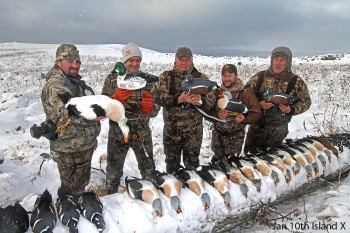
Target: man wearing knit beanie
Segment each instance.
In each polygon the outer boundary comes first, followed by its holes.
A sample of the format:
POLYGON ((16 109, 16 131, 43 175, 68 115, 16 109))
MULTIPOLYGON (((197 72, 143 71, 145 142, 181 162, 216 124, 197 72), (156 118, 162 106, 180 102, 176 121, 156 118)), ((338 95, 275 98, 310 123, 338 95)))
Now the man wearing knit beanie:
POLYGON ((272 52, 270 66, 267 70, 261 71, 250 78, 245 87, 251 89, 257 96, 263 115, 260 122, 250 125, 247 135, 244 153, 255 153, 277 145, 281 144, 288 134, 288 124, 291 120, 292 116, 300 114, 308 110, 311 105, 311 100, 306 83, 304 82, 302 78, 292 72, 291 68, 292 62, 292 51, 287 47, 281 46, 275 48, 272 52), (292 96, 297 100, 290 104, 289 104, 266 101, 263 97, 268 89, 269 89, 276 93, 287 94, 292 96))
MULTIPOLYGON (((118 74, 114 69, 105 80, 102 92, 103 95, 106 95, 123 103, 126 113, 127 123, 130 129, 129 138, 128 142, 124 141, 123 135, 119 126, 116 122, 110 121, 109 124, 110 125, 108 137, 107 152, 107 156, 106 179, 107 193, 112 194, 118 192, 118 188, 120 184, 120 180, 123 175, 123 168, 126 156, 130 148, 132 148, 137 159, 140 173, 143 179, 153 180, 155 165, 153 155, 153 147, 152 136, 149 124, 150 119, 156 116, 160 108, 155 102, 156 96, 156 89, 154 85, 149 85, 139 90, 132 91, 117 87, 117 78, 118 74)), ((135 72, 139 71, 142 58, 142 54, 140 49, 136 44, 131 42, 122 48, 122 61, 126 68, 127 72, 135 72)))
POLYGON ((142 58, 142 54, 140 49, 135 43, 131 42, 129 44, 125 45, 122 49, 122 62, 124 63, 129 59, 133 57, 139 57, 141 62, 142 58))

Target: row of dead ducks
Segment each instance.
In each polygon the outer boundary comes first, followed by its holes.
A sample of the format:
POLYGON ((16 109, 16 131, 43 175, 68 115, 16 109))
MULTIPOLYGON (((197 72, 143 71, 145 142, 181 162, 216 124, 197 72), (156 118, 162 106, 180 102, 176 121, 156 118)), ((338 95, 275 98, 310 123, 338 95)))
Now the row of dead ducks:
POLYGON ((57 201, 55 205, 53 204, 52 197, 48 190, 46 190, 36 199, 34 209, 29 214, 31 215, 30 219, 27 211, 17 202, 13 205, 8 206, 5 208, 0 209, 0 233, 22 233, 27 231, 30 225, 34 233, 52 233, 57 221, 57 216, 63 224, 68 227, 70 233, 78 233, 77 225, 81 214, 82 215, 96 226, 98 231, 102 233, 105 228, 105 223, 102 214, 103 207, 101 202, 94 192, 83 192, 78 198, 74 195, 70 193, 67 189, 59 188, 57 201), (55 206, 57 210, 56 214, 55 206))
MULTIPOLYGON (((169 198, 175 213, 182 213, 180 197, 181 188, 185 186, 198 195, 201 199, 205 210, 210 209, 210 197, 205 190, 205 181, 217 189, 222 196, 227 209, 231 207, 231 196, 229 190, 230 181, 239 185, 242 194, 246 197, 248 192, 247 180, 251 181, 259 192, 261 188, 261 175, 270 177, 276 186, 281 181, 278 173, 271 168, 276 166, 282 173, 287 184, 292 181, 292 172, 296 177, 304 167, 308 181, 319 173, 319 164, 325 167, 327 163, 332 163, 332 155, 338 156, 338 151, 345 142, 349 143, 349 134, 333 137, 311 137, 295 140, 288 140, 286 144, 266 151, 247 158, 239 158, 235 157, 229 158, 228 162, 216 161, 210 164, 200 166, 195 169, 179 168, 175 175, 158 172, 157 170, 153 181, 144 180, 133 177, 126 177, 125 182, 127 191, 131 198, 142 200, 152 205, 155 214, 160 218, 163 214, 159 191, 160 190, 169 198)), ((102 213, 103 207, 98 197, 92 191, 81 194, 76 204, 76 198, 66 190, 60 188, 58 192, 58 199, 56 203, 57 215, 52 202, 51 194, 46 190, 37 199, 31 215, 30 224, 34 233, 45 233, 52 232, 58 217, 64 225, 68 227, 70 233, 78 232, 77 226, 80 214, 96 225, 99 232, 103 232, 105 225, 102 213)), ((18 202, 13 206, 9 206, 4 209, 0 209, 0 232, 26 232, 29 227, 29 217, 27 212, 18 202)))

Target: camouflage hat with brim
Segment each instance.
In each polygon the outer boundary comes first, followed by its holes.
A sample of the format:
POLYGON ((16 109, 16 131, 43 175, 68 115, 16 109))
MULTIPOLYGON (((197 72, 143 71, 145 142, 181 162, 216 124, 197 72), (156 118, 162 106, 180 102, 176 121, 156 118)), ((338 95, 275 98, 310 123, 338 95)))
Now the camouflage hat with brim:
POLYGON ((191 58, 193 55, 191 50, 187 47, 182 47, 178 48, 178 49, 176 53, 176 57, 179 58, 183 57, 184 56, 188 58, 191 58))
POLYGON ((66 59, 72 59, 80 61, 79 51, 78 51, 77 47, 71 44, 62 44, 57 48, 56 55, 56 61, 58 61, 66 59))
POLYGON ((237 67, 235 65, 231 64, 225 64, 222 69, 221 73, 222 73, 223 75, 224 71, 228 71, 228 72, 237 74, 237 67))

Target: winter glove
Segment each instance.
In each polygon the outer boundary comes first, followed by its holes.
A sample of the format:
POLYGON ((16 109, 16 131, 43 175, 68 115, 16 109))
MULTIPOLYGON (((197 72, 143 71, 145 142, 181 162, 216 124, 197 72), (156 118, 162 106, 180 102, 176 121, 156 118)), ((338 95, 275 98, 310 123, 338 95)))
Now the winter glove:
POLYGON ((132 95, 132 91, 131 90, 121 89, 123 88, 118 88, 112 96, 112 98, 117 100, 124 104, 125 101, 132 95))
POLYGON ((151 94, 144 92, 143 94, 142 92, 141 109, 144 114, 148 114, 152 113, 153 107, 153 96, 151 94))

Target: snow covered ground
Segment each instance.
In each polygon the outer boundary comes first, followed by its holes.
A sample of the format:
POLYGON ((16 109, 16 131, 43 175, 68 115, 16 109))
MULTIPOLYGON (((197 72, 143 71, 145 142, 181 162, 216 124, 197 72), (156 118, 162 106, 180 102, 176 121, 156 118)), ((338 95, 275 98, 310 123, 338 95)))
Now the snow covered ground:
MULTIPOLYGON (((45 118, 41 104, 40 95, 45 80, 41 79, 41 73, 46 73, 53 65, 55 51, 58 45, 6 43, 0 45, 0 86, 1 90, 0 105, 0 159, 4 156, 4 163, 0 165, 0 203, 3 208, 17 200, 30 212, 38 195, 48 188, 55 201, 57 189, 60 183, 56 163, 45 156, 49 151, 48 140, 41 138, 36 140, 30 136, 29 129, 32 125, 41 123, 45 118)), ((220 194, 212 187, 206 184, 205 188, 211 198, 211 207, 205 212, 199 197, 188 189, 183 189, 180 197, 183 207, 183 214, 176 214, 170 204, 170 200, 162 193, 161 197, 164 213, 163 217, 153 217, 151 205, 131 199, 126 192, 100 197, 104 207, 104 216, 107 226, 105 232, 109 233, 128 232, 151 232, 156 233, 169 232, 210 232, 218 221, 222 221, 225 217, 248 209, 250 205, 275 199, 282 193, 292 189, 307 181, 300 173, 290 185, 282 182, 273 188, 272 181, 264 176, 262 190, 259 194, 248 184, 250 188, 247 199, 242 195, 235 184, 230 183, 230 191, 232 198, 232 209, 227 209, 220 194)), ((308 84, 313 103, 309 111, 294 118, 290 124, 289 138, 299 138, 309 135, 349 131, 349 112, 350 60, 350 54, 336 55, 337 60, 322 60, 323 56, 293 58, 293 68, 308 84)), ((292 219, 294 220, 280 222, 281 226, 284 222, 290 230, 296 232, 317 232, 311 225, 320 223, 337 223, 337 229, 331 229, 327 232, 348 232, 350 228, 350 187, 349 178, 338 184, 332 185, 330 190, 316 193, 302 201, 280 207, 285 214, 291 209, 297 208, 308 211, 292 219), (305 221, 305 217, 310 225, 310 229, 296 228, 305 221), (341 229, 343 223, 346 230, 341 229)), ((108 75, 116 61, 120 61, 122 45, 78 45, 82 60, 81 73, 85 80, 95 89, 96 93, 101 93, 104 78, 108 75)), ((222 64, 231 63, 237 65, 240 76, 245 82, 257 71, 268 68, 270 57, 210 57, 195 55, 194 60, 195 66, 214 80, 219 81, 222 64)), ((103 186, 105 177, 101 169, 105 170, 106 147, 107 143, 108 121, 103 120, 101 133, 98 139, 99 145, 93 156, 91 180, 88 189, 103 186)), ((165 54, 142 48, 143 58, 141 70, 158 75, 173 66, 174 54, 165 54)), ((164 171, 165 167, 162 140, 163 119, 161 111, 158 116, 151 120, 156 166, 158 170, 164 171)), ((204 139, 201 152, 201 161, 204 165, 211 157, 209 122, 205 122, 204 139)), ((140 176, 133 152, 129 151, 124 169, 124 175, 140 176)), ((350 151, 346 149, 341 155, 341 161, 328 164, 323 172, 331 173, 350 160, 350 151)), ((78 227, 80 232, 97 232, 96 227, 81 216, 78 227)), ((246 232, 281 232, 281 229, 256 226, 246 232)), ((58 222, 53 232, 68 232, 67 228, 58 222)))

